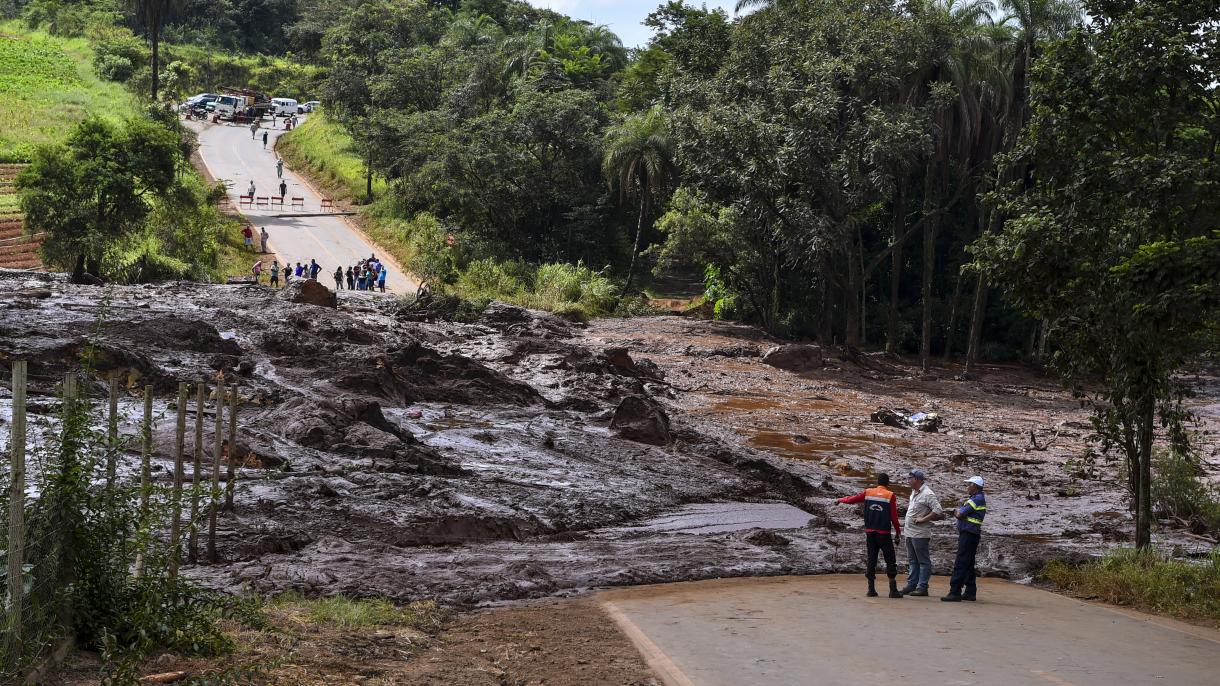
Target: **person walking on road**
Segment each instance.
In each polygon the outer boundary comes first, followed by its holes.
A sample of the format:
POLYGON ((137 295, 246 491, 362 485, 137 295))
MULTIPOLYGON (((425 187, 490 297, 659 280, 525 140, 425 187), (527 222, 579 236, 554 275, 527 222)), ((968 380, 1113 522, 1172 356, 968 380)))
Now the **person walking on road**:
POLYGON ((982 531, 982 525, 987 509, 985 496, 983 491, 985 483, 981 476, 973 476, 966 480, 968 484, 968 497, 955 511, 958 545, 950 585, 950 593, 940 599, 947 602, 975 601, 977 593, 975 564, 977 551, 982 531))
POLYGON ((256 192, 256 188, 255 183, 252 179, 249 183, 247 191, 247 194, 252 200, 256 192))
POLYGON ((919 468, 909 472, 907 482, 911 492, 904 522, 905 546, 908 562, 908 572, 906 584, 900 592, 904 594, 919 597, 927 597, 929 583, 932 572, 930 552, 931 533, 931 523, 941 518, 939 502, 933 492, 925 483, 925 475, 919 468))
POLYGON ((253 232, 251 226, 247 224, 243 227, 242 232, 245 246, 252 251, 254 250, 253 241, 253 232))
POLYGON ((280 269, 278 264, 278 260, 273 260, 270 270, 270 286, 273 288, 278 288, 280 284, 280 269))
MULTIPOLYGON (((276 170, 277 176, 282 178, 283 166, 283 160, 277 157, 276 164, 276 170)), ((283 195, 283 193, 280 194, 283 195)))
POLYGON ((286 195, 287 185, 285 180, 281 180, 279 187, 281 201, 286 195))
POLYGON ((256 138, 259 125, 258 121, 255 120, 251 122, 250 128, 252 136, 252 141, 256 138))
POLYGON ((380 292, 384 293, 386 289, 386 282, 388 270, 385 269, 384 266, 380 266, 380 269, 377 276, 378 281, 378 285, 380 292))
POLYGON ((896 495, 888 489, 889 477, 884 473, 878 473, 877 478, 878 485, 855 495, 838 499, 836 502, 843 504, 864 503, 864 513, 867 553, 866 577, 868 584, 867 597, 874 597, 878 595, 875 589, 875 574, 879 551, 884 555, 887 576, 889 580, 889 598, 903 598, 896 585, 897 574, 894 541, 891 537, 891 526, 895 537, 900 536, 901 532, 898 516, 896 495))
POLYGON ((346 271, 345 276, 346 276, 347 290, 355 290, 355 280, 353 268, 349 266, 346 271))
POLYGON ((335 290, 337 291, 342 289, 343 275, 343 270, 341 266, 338 266, 334 274, 334 279, 336 287, 335 290))
POLYGON ((260 228, 260 233, 261 253, 269 253, 268 246, 269 234, 265 226, 260 228))
POLYGON ((262 138, 263 147, 265 150, 268 140, 268 132, 264 130, 262 138))

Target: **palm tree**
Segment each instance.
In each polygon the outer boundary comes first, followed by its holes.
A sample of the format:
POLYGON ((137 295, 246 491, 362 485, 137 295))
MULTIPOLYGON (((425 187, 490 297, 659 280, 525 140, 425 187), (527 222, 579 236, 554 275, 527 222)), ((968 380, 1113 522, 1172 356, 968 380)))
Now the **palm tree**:
POLYGON ((505 78, 508 79, 515 76, 524 77, 528 75, 532 67, 546 54, 553 50, 556 28, 553 23, 543 20, 527 33, 508 37, 502 45, 502 50, 509 55, 505 70, 505 78))
POLYGON ((628 61, 627 52, 622 43, 620 38, 604 25, 585 25, 582 32, 582 43, 590 48, 590 53, 594 55, 602 55, 604 63, 608 64, 611 71, 616 71, 626 66, 628 61))
POLYGON ((650 109, 630 115, 605 133, 602 169, 611 190, 618 186, 620 202, 631 196, 637 196, 639 204, 639 214, 630 264, 620 297, 624 297, 630 288, 639 252, 643 228, 651 216, 654 207, 661 204, 670 191, 676 174, 664 111, 655 106, 650 109))
POLYGON ((144 23, 148 31, 151 45, 151 70, 152 74, 151 89, 151 100, 156 102, 159 86, 159 50, 160 34, 167 16, 170 12, 171 8, 177 4, 178 0, 130 0, 132 7, 144 23))
MULTIPOLYGON (((930 42, 943 46, 909 82, 907 98, 912 101, 931 101, 947 88, 951 90, 951 99, 937 104, 933 119, 933 150, 926 162, 923 232, 923 260, 921 292, 922 322, 920 345, 921 366, 926 371, 930 362, 932 330, 932 287, 936 255, 935 248, 937 231, 947 208, 942 206, 949 181, 956 166, 963 183, 971 184, 971 170, 981 162, 977 156, 981 151, 988 159, 990 153, 980 149, 980 143, 990 133, 988 107, 1003 90, 1004 72, 997 58, 997 46, 1003 35, 995 30, 992 18, 996 8, 990 0, 926 0, 912 5, 911 11, 928 25, 930 42)), ((894 254, 895 276, 891 294, 887 349, 896 350, 897 324, 897 270, 900 265, 901 236, 905 234, 904 222, 896 213, 894 254)))
MULTIPOLYGON (((1082 20, 1083 10, 1079 0, 1000 0, 1000 5, 1008 14, 999 24, 1012 32, 1014 44, 1010 59, 1007 106, 1003 112, 1003 128, 998 146, 1002 149, 1011 149, 1027 120, 1028 88, 1028 76, 1031 65, 1038 55, 1040 42, 1062 37, 1082 20)), ((978 273, 976 281, 964 375, 968 376, 979 352, 988 283, 984 275, 978 273)), ((1003 218, 994 212, 983 224, 988 231, 997 227, 1003 218)), ((1002 181, 1017 170, 1001 170, 996 181, 1002 181)))

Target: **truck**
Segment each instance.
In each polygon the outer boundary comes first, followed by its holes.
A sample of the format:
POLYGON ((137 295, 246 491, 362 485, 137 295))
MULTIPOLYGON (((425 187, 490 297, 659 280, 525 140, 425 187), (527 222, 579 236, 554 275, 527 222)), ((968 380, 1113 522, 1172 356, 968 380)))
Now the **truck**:
POLYGON ((241 122, 260 119, 272 111, 273 106, 269 98, 264 94, 254 90, 234 88, 222 88, 218 97, 214 104, 213 110, 221 119, 231 119, 241 122))
POLYGON ((244 115, 248 107, 248 101, 247 97, 239 95, 221 94, 213 101, 212 108, 215 113, 222 119, 234 119, 240 115, 244 115))

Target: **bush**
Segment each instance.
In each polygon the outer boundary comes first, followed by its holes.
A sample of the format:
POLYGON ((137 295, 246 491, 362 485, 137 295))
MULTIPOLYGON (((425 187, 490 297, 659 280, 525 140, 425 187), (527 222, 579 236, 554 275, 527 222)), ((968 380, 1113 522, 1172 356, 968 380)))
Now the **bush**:
POLYGON ((1057 561, 1048 562, 1041 573, 1040 577, 1060 588, 1081 596, 1096 597, 1113 604, 1130 606, 1187 619, 1204 619, 1220 622, 1220 551, 1214 551, 1202 561, 1175 560, 1154 550, 1119 549, 1098 561, 1076 566, 1057 561))
POLYGON ((124 28, 100 25, 92 25, 86 33, 93 47, 94 52, 93 61, 94 70, 101 79, 125 83, 129 81, 139 68, 147 64, 150 58, 150 51, 132 32, 124 28))
POLYGON ((130 59, 120 55, 99 53, 95 56, 94 65, 95 70, 100 78, 111 81, 122 82, 129 80, 134 73, 136 68, 130 59))
POLYGON ((1198 462, 1193 456, 1180 454, 1174 451, 1165 450, 1154 455, 1154 472, 1151 488, 1154 509, 1163 517, 1175 518, 1185 522, 1197 533, 1220 531, 1220 491, 1200 478, 1198 462))

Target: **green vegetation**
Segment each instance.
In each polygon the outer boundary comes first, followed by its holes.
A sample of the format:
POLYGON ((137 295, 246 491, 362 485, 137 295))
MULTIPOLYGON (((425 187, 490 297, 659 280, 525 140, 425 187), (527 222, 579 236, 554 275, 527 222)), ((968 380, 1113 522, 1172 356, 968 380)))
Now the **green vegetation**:
POLYGON ((1166 429, 1175 452, 1188 450, 1179 373, 1207 350, 1220 320, 1220 197, 1215 192, 1220 176, 1215 160, 1220 123, 1215 74, 1220 68, 1219 31, 1211 11, 1190 0, 1168 0, 1156 3, 1117 3, 1097 8, 1090 24, 1049 47, 1032 72, 1029 120, 1012 152, 1001 157, 998 167, 1003 177, 994 196, 1005 224, 976 243, 980 267, 1021 311, 1041 321, 1054 340, 1054 366, 1067 383, 1092 400, 1103 449, 1114 448, 1125 456, 1127 480, 1135 500, 1137 546, 1148 547, 1153 523, 1152 458, 1157 423, 1166 429))
POLYGON ((340 596, 311 599, 296 593, 286 593, 274 598, 269 604, 270 608, 299 616, 311 624, 342 630, 362 629, 376 626, 405 627, 432 632, 437 630, 450 615, 449 611, 432 601, 420 601, 400 606, 382 598, 352 599, 340 596))
POLYGON ((137 110, 135 98, 118 85, 96 77, 92 66, 93 52, 86 40, 59 38, 35 31, 28 31, 15 22, 0 23, 0 162, 29 161, 38 145, 60 142, 74 125, 90 114, 115 122, 134 114, 137 110))
MULTIPOLYGON (((322 111, 308 118, 303 124, 284 135, 277 142, 276 150, 291 168, 307 173, 310 178, 321 183, 338 198, 353 199, 362 197, 365 189, 365 165, 350 136, 322 111)), ((374 187, 375 192, 385 191, 385 183, 379 179, 374 187)))
POLYGON ((31 164, 15 179, 29 232, 45 232, 42 249, 46 263, 70 270, 75 281, 82 282, 86 274, 124 281, 144 281, 188 277, 203 280, 217 275, 220 265, 220 243, 226 232, 232 232, 231 222, 216 211, 215 202, 224 189, 204 187, 186 159, 188 148, 177 121, 170 115, 155 119, 134 117, 117 126, 94 116, 83 120, 68 136, 64 144, 37 147, 31 164))
POLYGON ((1197 456, 1169 450, 1158 450, 1154 456, 1153 467, 1154 471, 1151 486, 1151 498, 1154 509, 1160 517, 1175 519, 1186 524, 1198 534, 1220 533, 1220 490, 1201 477, 1201 466, 1197 456))
POLYGON ((1076 566, 1056 561, 1049 562, 1040 574, 1041 578, 1072 594, 1185 619, 1205 620, 1220 626, 1220 551, 1215 551, 1205 558, 1197 561, 1172 559, 1155 550, 1120 549, 1098 561, 1076 566))

